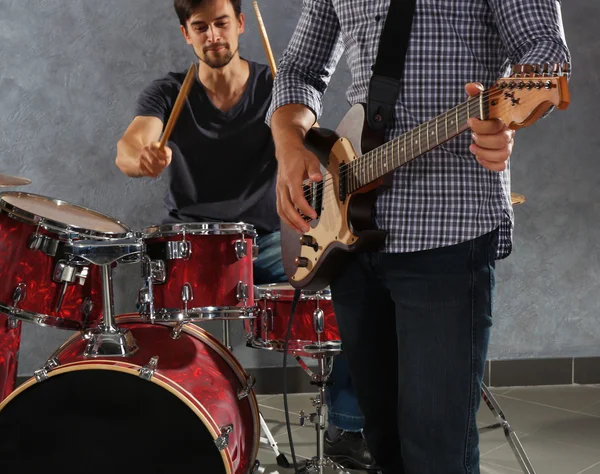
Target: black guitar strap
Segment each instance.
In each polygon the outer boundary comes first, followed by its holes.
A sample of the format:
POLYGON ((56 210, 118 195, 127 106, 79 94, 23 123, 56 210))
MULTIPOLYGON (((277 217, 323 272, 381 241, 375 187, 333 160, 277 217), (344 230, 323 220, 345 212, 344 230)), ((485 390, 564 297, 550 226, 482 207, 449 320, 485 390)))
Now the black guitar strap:
POLYGON ((400 88, 400 81, 404 71, 405 60, 409 42, 414 13, 417 0, 391 0, 385 23, 380 39, 376 60, 372 68, 373 74, 369 84, 367 103, 367 123, 372 130, 379 131, 385 127, 394 111, 400 88))

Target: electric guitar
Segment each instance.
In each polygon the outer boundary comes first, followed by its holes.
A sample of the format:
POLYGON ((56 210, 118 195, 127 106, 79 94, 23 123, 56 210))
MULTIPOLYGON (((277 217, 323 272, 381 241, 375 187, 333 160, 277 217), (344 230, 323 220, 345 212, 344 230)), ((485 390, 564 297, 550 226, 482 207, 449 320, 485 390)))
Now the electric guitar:
POLYGON ((283 222, 281 232, 283 265, 291 285, 296 288, 318 290, 327 287, 348 252, 378 251, 383 244, 387 234, 374 226, 372 211, 377 195, 376 187, 391 185, 391 172, 464 132, 469 128, 467 124, 469 118, 488 119, 498 118, 514 130, 533 124, 553 106, 565 110, 569 103, 567 76, 569 65, 558 65, 551 66, 514 65, 511 75, 498 81, 489 89, 410 131, 382 145, 381 135, 376 135, 366 124, 364 104, 356 104, 351 108, 335 131, 313 127, 306 135, 305 146, 320 159, 323 179, 320 183, 304 182, 305 197, 318 214, 315 220, 303 216, 312 229, 302 237, 283 222))

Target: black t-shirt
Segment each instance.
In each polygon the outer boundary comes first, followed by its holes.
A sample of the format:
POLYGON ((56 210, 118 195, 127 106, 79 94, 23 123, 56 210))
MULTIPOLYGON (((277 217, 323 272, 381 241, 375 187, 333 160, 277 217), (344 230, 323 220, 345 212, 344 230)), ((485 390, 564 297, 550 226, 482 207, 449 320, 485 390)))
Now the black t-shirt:
MULTIPOLYGON (((275 158, 273 139, 269 128, 265 123, 265 116, 270 105, 273 81, 271 72, 266 65, 248 61, 250 71, 246 87, 237 104, 227 112, 223 112, 214 106, 200 81, 196 78, 171 134, 168 145, 173 151, 172 163, 165 169, 169 174, 169 189, 165 200, 166 214, 162 223, 172 223, 210 221, 243 222, 254 225, 258 231, 271 232, 279 229, 280 224, 276 209, 275 187, 277 164, 275 158)), ((166 125, 186 73, 169 73, 166 77, 152 82, 139 96, 136 109, 136 116, 153 116, 159 118, 166 125)))

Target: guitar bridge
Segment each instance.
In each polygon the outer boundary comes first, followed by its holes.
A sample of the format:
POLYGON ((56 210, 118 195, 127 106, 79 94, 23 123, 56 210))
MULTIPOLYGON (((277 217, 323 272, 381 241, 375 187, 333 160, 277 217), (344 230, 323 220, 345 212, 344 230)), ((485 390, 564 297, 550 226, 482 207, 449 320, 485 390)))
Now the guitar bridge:
MULTIPOLYGON (((311 207, 316 211, 317 215, 317 220, 320 216, 322 211, 323 201, 323 182, 313 182, 310 181, 303 183, 303 191, 305 199, 306 199, 311 207)), ((310 217, 306 216, 300 211, 299 212, 302 217, 306 222, 310 222, 312 220, 310 217)))

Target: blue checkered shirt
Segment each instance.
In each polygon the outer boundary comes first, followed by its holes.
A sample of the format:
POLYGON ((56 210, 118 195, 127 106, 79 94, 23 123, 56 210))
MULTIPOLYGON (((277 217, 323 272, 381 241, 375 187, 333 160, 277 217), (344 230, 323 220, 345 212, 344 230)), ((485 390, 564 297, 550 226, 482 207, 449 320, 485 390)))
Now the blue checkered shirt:
MULTIPOLYGON (((570 56, 564 37, 559 3, 554 0, 418 0, 416 8, 401 89, 393 117, 386 131, 387 140, 397 137, 466 100, 465 83, 480 82, 487 88, 500 78, 510 75, 510 64, 570 63, 570 56)), ((455 244, 499 228, 498 258, 504 258, 511 253, 514 218, 510 195, 510 160, 506 172, 492 172, 480 165, 468 149, 473 140, 469 132, 463 134, 394 171, 393 187, 379 196, 375 211, 378 227, 388 232, 383 252, 412 252, 455 244)), ((291 40, 279 64, 267 124, 276 108, 289 103, 305 103, 319 118, 322 112, 322 97, 339 60, 345 51, 352 78, 346 97, 351 104, 366 103, 368 86, 390 0, 305 0, 301 17, 291 40)))

